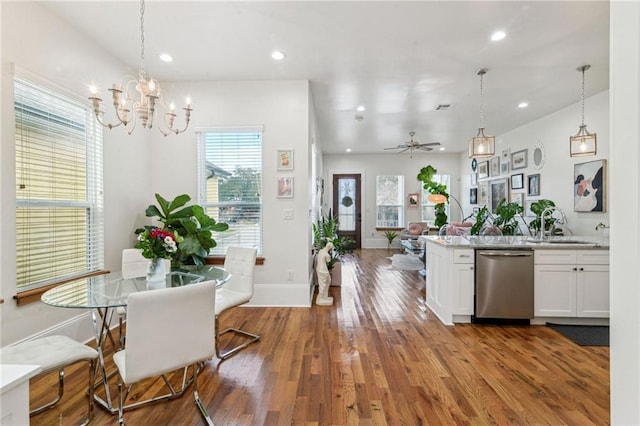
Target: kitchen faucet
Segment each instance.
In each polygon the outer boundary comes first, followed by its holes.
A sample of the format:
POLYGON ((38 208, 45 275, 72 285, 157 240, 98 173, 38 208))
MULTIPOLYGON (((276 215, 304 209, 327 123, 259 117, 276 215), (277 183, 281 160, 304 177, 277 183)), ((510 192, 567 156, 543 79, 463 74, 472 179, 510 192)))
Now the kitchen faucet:
POLYGON ((542 212, 541 216, 540 239, 543 240, 546 234, 545 225, 545 215, 549 212, 550 219, 553 215, 553 211, 557 211, 561 214, 561 218, 558 223, 565 224, 567 221, 566 216, 562 209, 555 206, 547 206, 542 212))

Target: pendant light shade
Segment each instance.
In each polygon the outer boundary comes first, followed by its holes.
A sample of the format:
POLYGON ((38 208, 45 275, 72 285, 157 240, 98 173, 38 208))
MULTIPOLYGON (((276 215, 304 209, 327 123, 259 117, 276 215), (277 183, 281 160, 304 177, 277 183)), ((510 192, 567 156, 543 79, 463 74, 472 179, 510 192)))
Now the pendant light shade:
POLYGON ((587 156, 596 155, 597 149, 597 138, 595 133, 589 133, 586 125, 584 122, 584 95, 585 79, 584 72, 590 68, 590 65, 584 65, 577 68, 577 71, 582 73, 581 109, 581 124, 578 133, 575 135, 570 137, 570 154, 572 157, 581 156, 587 156))
POLYGON ((469 158, 485 158, 492 157, 495 153, 495 136, 486 136, 485 133, 483 111, 483 76, 487 73, 488 69, 484 68, 479 70, 476 74, 480 76, 480 126, 477 135, 469 141, 469 158))

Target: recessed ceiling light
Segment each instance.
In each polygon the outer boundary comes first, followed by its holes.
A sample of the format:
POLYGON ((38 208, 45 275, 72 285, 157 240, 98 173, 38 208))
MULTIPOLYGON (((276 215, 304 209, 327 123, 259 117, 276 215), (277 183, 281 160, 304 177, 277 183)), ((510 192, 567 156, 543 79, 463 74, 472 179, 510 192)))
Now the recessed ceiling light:
POLYGON ((491 40, 494 41, 498 41, 503 39, 506 37, 506 33, 502 31, 497 31, 491 35, 491 40))
POLYGON ((348 149, 347 147, 346 152, 351 152, 352 151, 349 147, 348 149))
POLYGON ((366 110, 365 106, 361 105, 357 107, 357 111, 362 112, 366 110))
POLYGON ((440 151, 444 151, 445 149, 445 147, 440 147, 439 149, 440 151))
POLYGON ((284 52, 277 50, 273 52, 272 51, 271 57, 275 60, 283 60, 286 56, 286 54, 284 52))
POLYGON ((172 62, 173 60, 172 56, 170 54, 166 53, 161 53, 159 57, 163 62, 172 62))
POLYGON ((528 107, 528 103, 526 102, 522 102, 518 104, 518 108, 524 108, 528 107))

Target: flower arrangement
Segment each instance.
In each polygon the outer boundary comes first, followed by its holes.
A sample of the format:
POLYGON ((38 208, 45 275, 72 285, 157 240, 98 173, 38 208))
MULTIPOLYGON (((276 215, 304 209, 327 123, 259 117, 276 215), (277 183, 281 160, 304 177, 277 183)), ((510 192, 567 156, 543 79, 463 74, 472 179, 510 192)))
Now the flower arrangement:
POLYGON ((182 239, 180 236, 169 231, 161 229, 157 227, 147 226, 143 231, 138 234, 138 241, 134 247, 142 250, 142 255, 146 258, 154 260, 161 258, 166 259, 172 258, 172 256, 178 251, 178 244, 182 239))

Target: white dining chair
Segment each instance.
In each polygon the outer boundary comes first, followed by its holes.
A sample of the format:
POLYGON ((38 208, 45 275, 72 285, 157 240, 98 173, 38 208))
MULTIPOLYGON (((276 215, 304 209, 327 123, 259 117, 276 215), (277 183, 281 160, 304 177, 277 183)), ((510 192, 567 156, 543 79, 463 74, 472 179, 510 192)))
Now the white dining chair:
POLYGON ((64 368, 78 362, 87 361, 89 366, 88 406, 87 419, 83 424, 89 423, 93 417, 94 401, 93 393, 96 370, 96 361, 99 353, 94 349, 69 337, 61 335, 53 335, 26 341, 0 349, 0 364, 29 365, 39 365, 42 369, 39 375, 47 374, 54 371, 58 371, 58 394, 56 399, 30 411, 31 417, 55 406, 62 398, 64 394, 64 368))
POLYGON ((217 288, 216 293, 216 304, 215 327, 217 332, 216 337, 216 356, 223 360, 228 358, 249 345, 259 340, 261 336, 236 328, 230 328, 220 331, 219 322, 219 318, 222 313, 230 309, 241 305, 251 300, 254 290, 254 275, 256 255, 256 248, 234 247, 229 247, 227 251, 224 263, 224 269, 231 274, 231 278, 221 287, 217 288), (235 333, 249 338, 250 340, 229 349, 222 350, 220 346, 220 336, 230 332, 235 333))
POLYGON ((215 280, 177 287, 132 293, 128 298, 126 341, 126 348, 116 353, 113 358, 119 374, 119 424, 124 424, 124 404, 133 384, 147 378, 162 376, 170 393, 127 405, 127 408, 139 407, 165 399, 173 399, 181 395, 192 382, 195 402, 207 424, 212 425, 212 420, 200 399, 197 388, 198 374, 205 361, 212 358, 215 353, 215 334, 213 326, 215 319, 215 280), (176 392, 164 374, 193 365, 193 375, 189 380, 183 373, 182 388, 176 392), (126 393, 122 388, 127 385, 126 393))

